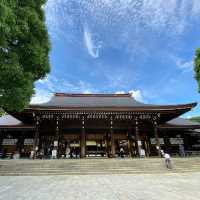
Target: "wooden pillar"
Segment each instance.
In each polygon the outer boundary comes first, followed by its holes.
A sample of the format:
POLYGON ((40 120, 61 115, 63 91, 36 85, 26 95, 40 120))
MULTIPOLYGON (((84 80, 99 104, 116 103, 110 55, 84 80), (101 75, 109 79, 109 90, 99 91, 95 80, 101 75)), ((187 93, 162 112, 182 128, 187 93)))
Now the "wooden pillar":
POLYGON ((39 116, 36 116, 35 121, 35 128, 34 141, 33 145, 34 157, 36 157, 37 152, 39 148, 39 116))
POLYGON ((150 150, 149 146, 148 137, 146 135, 145 140, 145 144, 146 156, 149 157, 150 155, 150 150))
POLYGON ((164 140, 164 151, 168 150, 167 151, 170 149, 170 143, 169 138, 167 134, 167 130, 162 130, 162 132, 164 140))
POLYGON ((2 149, 3 137, 3 132, 4 131, 0 130, 0 152, 2 149))
POLYGON ((84 158, 86 155, 86 141, 85 126, 85 120, 83 115, 82 119, 82 123, 81 138, 81 142, 80 140, 81 148, 81 158, 84 158))
POLYGON ((139 126, 138 119, 136 119, 135 124, 135 135, 137 150, 137 155, 140 156, 141 148, 141 142, 139 132, 139 126))
POLYGON ((21 151, 24 147, 24 131, 22 131, 22 132, 18 139, 18 143, 16 144, 18 144, 17 148, 17 152, 18 150, 20 154, 21 152, 21 151))
POLYGON ((113 120, 111 116, 110 123, 110 128, 111 142, 111 157, 115 157, 115 142, 114 137, 113 124, 113 120))
POLYGON ((59 118, 57 115, 56 120, 56 133, 55 142, 57 142, 53 144, 56 146, 54 146, 57 151, 57 158, 58 158, 60 153, 59 148, 59 143, 60 135, 59 130, 60 132, 59 125, 59 118))
POLYGON ((154 132, 156 143, 156 147, 158 154, 159 157, 161 154, 160 149, 161 151, 159 138, 158 134, 157 123, 158 122, 154 121, 154 132))
POLYGON ((107 157, 110 157, 109 144, 109 137, 107 132, 105 132, 105 145, 106 153, 107 157))
POLYGON ((111 157, 115 157, 115 142, 114 138, 113 129, 110 130, 111 138, 111 157))
POLYGON ((131 137, 131 133, 130 129, 127 133, 128 143, 128 149, 129 153, 128 151, 129 157, 132 157, 132 146, 131 137))

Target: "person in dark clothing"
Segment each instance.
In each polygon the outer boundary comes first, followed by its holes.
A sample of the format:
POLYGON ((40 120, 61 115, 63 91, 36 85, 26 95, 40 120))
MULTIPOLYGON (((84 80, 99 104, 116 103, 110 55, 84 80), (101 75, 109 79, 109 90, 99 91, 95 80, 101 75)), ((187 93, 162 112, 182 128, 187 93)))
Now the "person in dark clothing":
POLYGON ((76 160, 78 158, 79 154, 79 149, 77 148, 75 148, 75 152, 76 160))
POLYGON ((184 146, 180 144, 179 147, 179 152, 181 157, 185 157, 185 151, 184 146))
POLYGON ((122 146, 120 149, 120 157, 123 158, 124 158, 124 150, 122 146))

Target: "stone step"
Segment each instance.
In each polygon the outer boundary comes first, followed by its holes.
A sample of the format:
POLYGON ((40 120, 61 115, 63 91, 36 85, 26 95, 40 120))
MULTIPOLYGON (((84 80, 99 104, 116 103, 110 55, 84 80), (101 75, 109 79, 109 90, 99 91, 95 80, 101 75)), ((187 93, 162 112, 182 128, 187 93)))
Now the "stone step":
POLYGON ((8 172, 0 173, 0 176, 41 176, 58 175, 99 175, 119 174, 162 174, 185 173, 195 173, 195 172, 199 173, 199 171, 195 171, 183 170, 181 171, 161 171, 157 172, 151 171, 153 172, 143 171, 139 171, 135 172, 131 171, 124 172, 118 171, 120 172, 108 172, 105 174, 105 172, 98 172, 100 171, 94 172, 61 172, 63 173, 57 172, 51 172, 53 173, 47 172, 38 172, 34 173, 30 172, 19 172, 14 173, 8 172))
POLYGON ((15 176, 23 175, 28 176, 58 175, 76 175, 111 174, 152 174, 171 173, 200 172, 200 157, 194 158, 174 158, 172 164, 173 168, 169 170, 164 166, 164 160, 160 158, 144 159, 93 159, 71 160, 0 160, 0 175, 2 176, 6 175, 15 176))

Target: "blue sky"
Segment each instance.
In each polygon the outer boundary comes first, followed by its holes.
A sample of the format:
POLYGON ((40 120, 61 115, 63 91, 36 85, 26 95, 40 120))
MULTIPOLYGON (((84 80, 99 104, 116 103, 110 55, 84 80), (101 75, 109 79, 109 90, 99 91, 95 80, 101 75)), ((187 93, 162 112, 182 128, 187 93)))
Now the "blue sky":
MULTIPOLYGON (((47 101, 53 92, 88 93, 115 93, 132 92, 136 99, 146 103, 159 104, 178 104, 196 101, 200 103, 200 95, 197 91, 197 85, 194 79, 193 64, 194 52, 197 47, 200 47, 200 4, 199 0, 170 0, 166 1, 160 0, 49 0, 44 7, 46 15, 46 22, 52 46, 50 55, 51 73, 43 80, 36 81, 36 94, 32 101, 33 103, 47 101)), ((200 105, 194 111, 190 112, 186 116, 200 115, 200 105)))

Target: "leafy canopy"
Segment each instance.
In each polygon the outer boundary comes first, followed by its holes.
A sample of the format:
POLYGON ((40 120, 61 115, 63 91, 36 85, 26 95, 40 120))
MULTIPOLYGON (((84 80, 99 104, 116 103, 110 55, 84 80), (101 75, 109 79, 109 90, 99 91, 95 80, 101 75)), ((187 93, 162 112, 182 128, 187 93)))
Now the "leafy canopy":
POLYGON ((196 51, 196 53, 194 63, 195 77, 197 81, 199 89, 199 93, 200 91, 200 49, 199 47, 196 51))
POLYGON ((48 55, 50 50, 50 45, 48 35, 45 24, 45 18, 42 6, 45 4, 46 0, 0 0, 0 107, 8 111, 21 111, 30 101, 31 97, 34 93, 34 82, 39 79, 44 77, 50 70, 49 59, 48 55))
POLYGON ((198 116, 190 118, 191 121, 199 122, 200 124, 200 116, 198 116))
POLYGON ((0 108, 0 117, 6 113, 4 112, 3 109, 0 108))

